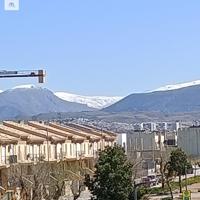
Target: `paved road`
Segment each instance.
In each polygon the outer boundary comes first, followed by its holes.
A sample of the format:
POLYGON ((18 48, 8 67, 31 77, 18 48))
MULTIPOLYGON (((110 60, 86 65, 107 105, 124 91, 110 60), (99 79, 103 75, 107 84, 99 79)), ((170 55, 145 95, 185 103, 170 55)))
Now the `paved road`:
POLYGON ((90 192, 89 191, 86 191, 82 192, 80 198, 79 196, 78 200, 89 200, 91 195, 90 196, 90 192))

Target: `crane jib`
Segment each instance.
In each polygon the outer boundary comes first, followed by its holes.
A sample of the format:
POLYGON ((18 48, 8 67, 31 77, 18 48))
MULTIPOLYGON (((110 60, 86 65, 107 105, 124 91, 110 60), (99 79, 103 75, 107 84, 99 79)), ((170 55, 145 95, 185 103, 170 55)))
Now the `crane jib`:
POLYGON ((21 77, 38 77, 38 79, 39 83, 43 83, 44 81, 45 74, 44 70, 31 70, 17 71, 13 71, 1 70, 0 73, 0 78, 6 78, 21 77))

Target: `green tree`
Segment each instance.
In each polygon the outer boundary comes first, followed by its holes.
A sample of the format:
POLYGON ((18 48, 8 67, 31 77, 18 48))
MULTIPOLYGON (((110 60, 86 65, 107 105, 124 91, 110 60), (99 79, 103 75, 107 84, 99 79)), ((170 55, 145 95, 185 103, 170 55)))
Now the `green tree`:
POLYGON ((173 196, 172 186, 171 186, 170 182, 174 176, 176 172, 171 168, 170 163, 169 161, 167 164, 166 162, 165 169, 166 173, 165 174, 165 179, 170 192, 171 198, 172 199, 174 199, 173 196))
POLYGON ((191 168, 191 165, 188 160, 187 156, 184 152, 184 151, 179 148, 171 152, 169 164, 169 169, 172 171, 176 172, 177 176, 178 174, 179 180, 180 193, 182 193, 182 187, 181 176, 185 174, 187 170, 187 169, 191 168))
POLYGON ((128 161, 123 148, 117 145, 113 147, 108 147, 104 150, 100 152, 98 161, 97 161, 95 174, 93 178, 91 180, 87 175, 86 182, 86 186, 88 186, 93 196, 92 199, 95 200, 128 200, 129 196, 132 191, 132 165, 128 161))

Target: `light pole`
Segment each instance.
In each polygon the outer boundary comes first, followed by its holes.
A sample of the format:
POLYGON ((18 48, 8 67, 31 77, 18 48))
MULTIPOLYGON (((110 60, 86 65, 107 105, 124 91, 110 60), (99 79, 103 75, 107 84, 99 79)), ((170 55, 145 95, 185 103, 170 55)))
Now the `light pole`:
POLYGON ((49 147, 49 135, 48 128, 46 128, 47 138, 47 155, 48 169, 48 182, 50 186, 50 158, 49 160, 50 155, 48 154, 50 154, 49 147))
POLYGON ((186 187, 186 192, 188 190, 187 185, 187 166, 185 166, 185 175, 186 187))
POLYGON ((195 175, 194 175, 196 178, 197 174, 197 163, 195 161, 195 175))
POLYGON ((143 183, 135 184, 134 182, 134 200, 138 200, 138 189, 142 184, 143 186, 143 183))
POLYGON ((46 127, 47 139, 47 160, 49 165, 49 152, 50 154, 49 149, 49 133, 47 128, 46 127))

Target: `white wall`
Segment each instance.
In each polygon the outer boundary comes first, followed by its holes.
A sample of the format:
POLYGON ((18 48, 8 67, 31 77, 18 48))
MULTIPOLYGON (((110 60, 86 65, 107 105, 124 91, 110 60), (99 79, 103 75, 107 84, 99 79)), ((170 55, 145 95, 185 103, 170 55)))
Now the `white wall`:
POLYGON ((125 151, 127 151, 127 134, 125 133, 121 133, 123 134, 118 134, 117 137, 117 144, 120 145, 125 148, 125 151))
POLYGON ((179 147, 183 149, 187 155, 195 156, 199 156, 200 154, 200 128, 198 127, 195 127, 191 128, 183 128, 181 131, 179 128, 178 135, 178 140, 177 138, 178 147, 179 147))
POLYGON ((127 151, 132 150, 147 150, 160 149, 160 145, 161 147, 161 149, 164 145, 164 135, 160 135, 155 132, 143 132, 138 131, 136 132, 135 132, 127 134, 127 151))

